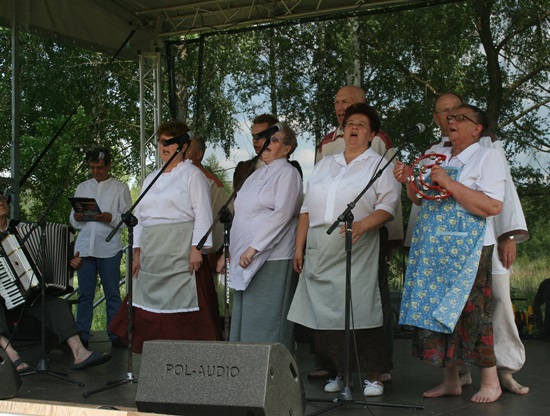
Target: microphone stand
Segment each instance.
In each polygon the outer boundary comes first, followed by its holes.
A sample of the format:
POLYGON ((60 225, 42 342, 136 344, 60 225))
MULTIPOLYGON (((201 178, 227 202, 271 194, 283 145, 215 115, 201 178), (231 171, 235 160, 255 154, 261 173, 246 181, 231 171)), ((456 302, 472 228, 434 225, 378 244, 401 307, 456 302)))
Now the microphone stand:
POLYGON ((128 311, 127 309, 128 323, 127 333, 128 341, 127 349, 128 353, 127 370, 126 378, 107 382, 105 386, 83 393, 83 397, 86 398, 90 396, 119 386, 126 385, 137 384, 138 380, 133 374, 133 354, 132 350, 134 326, 133 317, 134 319, 133 300, 133 277, 132 273, 133 255, 133 242, 134 228, 139 222, 132 212, 151 188, 161 175, 181 151, 185 142, 179 144, 177 150, 165 164, 164 164, 148 186, 140 195, 126 213, 122 214, 120 221, 107 237, 105 241, 109 242, 124 223, 128 227, 127 264, 126 270, 127 292, 127 299, 128 311))
MULTIPOLYGON (((338 217, 336 221, 327 229, 327 234, 331 234, 342 221, 346 223, 345 233, 346 268, 345 291, 345 322, 344 333, 345 337, 344 342, 345 346, 344 359, 344 387, 336 399, 309 399, 307 401, 333 403, 329 407, 310 414, 309 416, 319 415, 342 406, 347 406, 354 405, 402 408, 423 410, 424 406, 420 405, 406 404, 390 404, 382 402, 376 402, 361 400, 355 400, 352 395, 349 385, 350 379, 350 328, 351 306, 351 272, 352 238, 352 226, 354 218, 352 211, 360 199, 372 186, 378 179, 395 158, 403 149, 408 142, 407 139, 382 168, 381 167, 369 181, 365 187, 338 217)), ((410 138, 410 135, 402 134, 401 137, 410 138)))
MULTIPOLYGON (((229 276, 229 258, 230 236, 230 232, 233 216, 229 207, 230 205, 236 197, 237 191, 233 190, 226 202, 220 209, 213 223, 198 243, 197 248, 200 251, 204 245, 208 237, 211 233, 219 221, 224 225, 224 231, 223 252, 225 268, 225 276, 224 289, 225 293, 224 316, 224 340, 229 341, 230 313, 230 299, 229 276)), ((245 180, 254 172, 257 162, 270 143, 271 136, 268 136, 258 154, 251 160, 251 164, 245 180)), ((275 131, 272 135, 276 133, 275 131)))
MULTIPOLYGON (((41 270, 42 280, 40 284, 41 312, 41 356, 35 370, 21 374, 21 376, 27 376, 39 374, 46 374, 76 385, 82 388, 85 384, 67 377, 66 373, 51 371, 48 366, 46 358, 46 349, 45 345, 46 333, 45 327, 46 307, 46 285, 45 281, 46 265, 46 217, 52 207, 64 190, 64 186, 60 186, 54 196, 51 198, 49 203, 34 227, 33 226, 22 239, 22 243, 28 239, 33 231, 38 227, 41 227, 40 246, 40 259, 39 270, 41 270)), ((75 174, 80 171, 85 162, 82 162, 77 169, 75 174)))

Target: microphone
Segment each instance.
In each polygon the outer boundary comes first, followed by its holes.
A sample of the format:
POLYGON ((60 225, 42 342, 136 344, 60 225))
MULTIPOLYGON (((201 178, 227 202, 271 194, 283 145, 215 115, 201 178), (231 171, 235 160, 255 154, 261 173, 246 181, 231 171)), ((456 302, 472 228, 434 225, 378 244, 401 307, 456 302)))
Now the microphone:
MULTIPOLYGON (((86 152, 86 161, 89 162, 92 160, 104 160, 105 158, 105 153, 102 151, 91 150, 86 152)), ((81 148, 76 148, 76 150, 81 150, 81 148)))
POLYGON ((160 140, 160 144, 161 142, 164 147, 174 144, 182 145, 183 144, 187 141, 189 141, 193 139, 195 135, 192 131, 188 131, 188 132, 180 136, 175 137, 167 140, 160 140))
POLYGON ((283 130, 283 124, 279 122, 270 127, 258 133, 254 134, 253 135, 253 139, 259 140, 260 139, 265 138, 269 138, 275 133, 283 130))
POLYGON ((401 137, 406 137, 408 138, 425 131, 425 125, 421 123, 418 123, 413 127, 407 130, 400 134, 401 137))

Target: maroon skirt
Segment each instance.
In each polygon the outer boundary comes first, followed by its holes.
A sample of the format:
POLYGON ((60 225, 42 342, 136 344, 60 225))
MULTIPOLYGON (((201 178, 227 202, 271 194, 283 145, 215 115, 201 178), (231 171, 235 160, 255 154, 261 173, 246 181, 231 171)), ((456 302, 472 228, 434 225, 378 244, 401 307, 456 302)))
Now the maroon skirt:
MULTIPOLYGON (((199 311, 179 313, 154 313, 138 308, 134 308, 134 329, 132 339, 132 352, 141 354, 144 341, 151 340, 200 340, 211 341, 222 340, 221 322, 214 280, 211 270, 205 257, 203 255, 203 263, 200 269, 195 274, 199 307, 199 311)), ((109 330, 115 334, 124 342, 128 342, 128 305, 126 297, 114 318, 109 326, 109 330)))

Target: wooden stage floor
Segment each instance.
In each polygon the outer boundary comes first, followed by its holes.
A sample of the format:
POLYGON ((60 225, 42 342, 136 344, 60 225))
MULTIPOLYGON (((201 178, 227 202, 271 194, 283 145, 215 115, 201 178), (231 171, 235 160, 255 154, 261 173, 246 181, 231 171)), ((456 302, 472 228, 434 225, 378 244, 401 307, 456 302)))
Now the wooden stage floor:
MULTIPOLYGON (((550 391, 546 383, 550 383, 550 343, 535 339, 524 340, 527 352, 527 364, 517 376, 518 381, 530 387, 530 394, 523 396, 516 396, 505 392, 496 403, 480 405, 469 402, 470 397, 476 392, 479 385, 479 374, 474 370, 474 384, 464 389, 463 396, 432 399, 422 399, 421 393, 439 383, 441 374, 439 370, 410 357, 410 339, 397 338, 395 348, 393 382, 386 385, 384 396, 369 399, 370 402, 389 406, 340 406, 323 414, 355 416, 359 414, 409 416, 433 415, 474 416, 516 416, 520 415, 543 416, 550 414, 550 391), (411 405, 423 406, 422 411, 396 406, 411 405)), ((69 377, 84 383, 82 388, 44 374, 25 377, 13 401, 59 402, 86 407, 136 410, 136 398, 137 384, 127 384, 84 398, 83 393, 102 387, 108 381, 126 379, 128 366, 127 351, 123 349, 113 349, 113 359, 110 363, 83 371, 72 371, 67 368, 73 359, 69 354, 56 350, 47 354, 50 370, 66 372, 69 377)), ((312 358, 308 353, 308 345, 299 343, 298 356, 298 366, 302 375, 308 402, 305 414, 308 415, 328 408, 331 404, 309 401, 314 398, 332 399, 338 395, 323 392, 324 380, 308 380, 304 375, 313 368, 312 358)), ((110 351, 111 347, 104 334, 96 333, 90 345, 91 349, 103 352, 110 351)), ((21 356, 34 366, 39 358, 39 347, 34 346, 21 350, 21 356)), ((133 374, 139 379, 139 372, 141 356, 133 354, 133 374)), ((357 400, 364 400, 361 390, 351 385, 352 393, 357 400)), ((3 409, 0 401, 0 415, 8 414, 3 409)))

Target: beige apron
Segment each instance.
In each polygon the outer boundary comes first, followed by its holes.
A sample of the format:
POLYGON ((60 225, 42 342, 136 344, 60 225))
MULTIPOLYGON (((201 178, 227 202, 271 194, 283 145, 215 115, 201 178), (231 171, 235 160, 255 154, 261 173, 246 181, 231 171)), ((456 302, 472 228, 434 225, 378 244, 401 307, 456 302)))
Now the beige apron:
MULTIPOLYGON (((346 253, 344 249, 345 240, 337 229, 329 236, 326 232, 328 226, 309 228, 304 266, 287 319, 310 328, 322 330, 342 330, 345 326, 345 285, 346 253)), ((382 326, 382 310, 378 280, 379 231, 365 233, 352 247, 351 285, 353 312, 353 324, 356 329, 376 328, 382 326)))
POLYGON ((141 238, 140 270, 138 276, 134 281, 134 306, 151 312, 164 313, 191 312, 199 310, 195 276, 189 273, 189 259, 194 222, 187 222, 183 223, 166 224, 144 227, 141 238))

